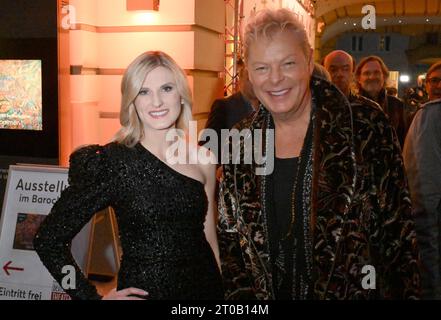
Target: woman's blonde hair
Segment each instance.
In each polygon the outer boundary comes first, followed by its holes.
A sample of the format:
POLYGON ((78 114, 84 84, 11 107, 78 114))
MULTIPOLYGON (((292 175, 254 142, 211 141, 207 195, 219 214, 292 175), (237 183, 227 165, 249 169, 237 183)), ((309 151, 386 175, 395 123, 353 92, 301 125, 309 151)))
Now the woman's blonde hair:
POLYGON ((121 85, 121 89, 122 97, 120 113, 120 121, 121 127, 114 137, 114 141, 132 147, 140 141, 144 135, 144 129, 135 107, 134 102, 140 91, 148 73, 160 66, 167 68, 173 73, 176 83, 178 92, 180 95, 182 103, 182 107, 180 115, 176 123, 176 129, 188 130, 188 124, 192 117, 192 102, 191 91, 185 73, 171 57, 165 53, 160 51, 148 51, 139 56, 129 65, 124 74, 121 85))
POLYGON ((243 39, 244 58, 247 60, 249 55, 249 46, 260 37, 271 39, 276 33, 286 30, 290 31, 297 36, 306 58, 311 58, 311 48, 306 31, 304 26, 292 11, 285 8, 277 9, 278 10, 266 9, 262 10, 256 13, 256 15, 251 18, 245 28, 243 39))

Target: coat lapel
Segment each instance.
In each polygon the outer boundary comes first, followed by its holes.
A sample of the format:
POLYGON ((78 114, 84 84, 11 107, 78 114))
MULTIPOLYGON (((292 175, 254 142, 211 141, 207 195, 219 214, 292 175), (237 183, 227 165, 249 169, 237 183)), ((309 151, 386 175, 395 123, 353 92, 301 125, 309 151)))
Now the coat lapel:
POLYGON ((327 285, 333 273, 341 241, 345 235, 344 227, 354 194, 356 174, 356 167, 353 138, 352 117, 351 109, 348 101, 332 84, 319 80, 312 80, 313 95, 316 100, 316 123, 313 146, 314 150, 311 213, 314 247, 313 260, 313 271, 317 293, 325 296, 328 289, 327 285))
MULTIPOLYGON (((272 285, 269 258, 269 251, 267 239, 267 225, 265 217, 262 213, 264 209, 263 201, 264 197, 261 186, 262 182, 262 176, 256 175, 256 166, 251 164, 241 164, 237 165, 235 174, 236 184, 240 198, 238 199, 240 212, 237 216, 237 226, 240 236, 240 244, 245 265, 247 270, 251 273, 256 296, 260 299, 271 299, 272 291, 272 285)), ((250 129, 254 135, 255 130, 264 128, 268 117, 268 112, 262 107, 251 116, 249 121, 245 122, 240 129, 250 129)), ((245 151, 241 143, 240 152, 240 156, 242 160, 245 151)))

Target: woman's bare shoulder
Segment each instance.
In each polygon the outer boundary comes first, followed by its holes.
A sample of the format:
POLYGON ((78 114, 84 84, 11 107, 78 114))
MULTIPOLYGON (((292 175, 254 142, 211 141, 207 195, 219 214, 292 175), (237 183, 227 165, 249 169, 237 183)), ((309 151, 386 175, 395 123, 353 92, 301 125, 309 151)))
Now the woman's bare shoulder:
POLYGON ((198 169, 204 176, 207 179, 211 178, 215 171, 216 170, 217 158, 212 151, 203 146, 196 145, 192 145, 188 144, 189 159, 191 159, 191 163, 195 164, 198 169))

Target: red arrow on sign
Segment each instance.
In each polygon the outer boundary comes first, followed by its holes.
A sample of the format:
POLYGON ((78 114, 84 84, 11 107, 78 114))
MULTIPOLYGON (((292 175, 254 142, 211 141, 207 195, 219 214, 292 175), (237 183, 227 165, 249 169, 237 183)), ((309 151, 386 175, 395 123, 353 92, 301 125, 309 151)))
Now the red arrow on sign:
POLYGON ((3 267, 4 271, 9 277, 10 273, 9 274, 8 270, 23 271, 24 271, 24 268, 10 267, 10 264, 13 262, 11 261, 7 262, 3 267))

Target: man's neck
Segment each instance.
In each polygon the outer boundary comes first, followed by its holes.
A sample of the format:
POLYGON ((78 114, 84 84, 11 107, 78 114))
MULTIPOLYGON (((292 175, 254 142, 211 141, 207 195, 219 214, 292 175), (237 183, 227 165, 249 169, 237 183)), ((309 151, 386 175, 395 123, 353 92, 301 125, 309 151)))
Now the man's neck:
POLYGON ((377 102, 379 101, 379 95, 380 97, 379 93, 367 93, 368 97, 374 101, 377 102))
POLYGON ((288 131, 296 127, 300 123, 309 123, 310 116, 312 105, 311 100, 311 96, 309 93, 303 103, 293 110, 287 113, 283 114, 273 114, 273 120, 275 124, 276 128, 283 131, 288 130, 288 131))

